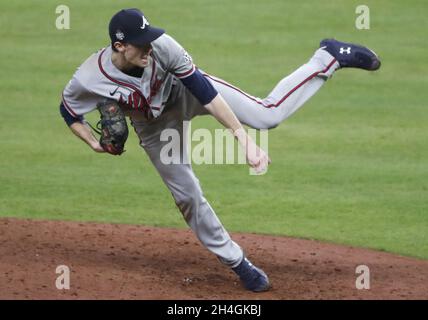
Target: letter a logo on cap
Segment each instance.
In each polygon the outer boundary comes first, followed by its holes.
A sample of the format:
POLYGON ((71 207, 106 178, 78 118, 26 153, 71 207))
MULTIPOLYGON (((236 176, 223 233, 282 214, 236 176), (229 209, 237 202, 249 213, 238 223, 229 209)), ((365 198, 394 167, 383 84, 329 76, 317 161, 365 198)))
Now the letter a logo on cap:
POLYGON ((142 15, 143 22, 143 26, 142 24, 141 29, 143 29, 144 30, 147 24, 148 26, 149 24, 149 23, 145 17, 143 16, 142 15))

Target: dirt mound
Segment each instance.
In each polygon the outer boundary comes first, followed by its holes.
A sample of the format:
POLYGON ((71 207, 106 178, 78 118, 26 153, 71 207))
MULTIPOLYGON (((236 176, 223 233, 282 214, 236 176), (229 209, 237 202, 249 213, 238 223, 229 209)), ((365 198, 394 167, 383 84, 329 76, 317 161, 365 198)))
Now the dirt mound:
POLYGON ((291 238, 236 233, 231 235, 244 249, 253 262, 263 268, 270 277, 273 288, 268 292, 256 294, 243 289, 232 271, 225 267, 211 254, 200 245, 190 230, 183 230, 127 225, 8 219, 0 219, 0 299, 281 299, 428 299, 428 261, 409 258, 375 251, 291 238), (367 265, 370 271, 370 290, 357 290, 355 284, 357 276, 355 268, 359 265, 367 265), (70 268, 70 290, 60 290, 56 289, 56 267, 63 264, 70 268))

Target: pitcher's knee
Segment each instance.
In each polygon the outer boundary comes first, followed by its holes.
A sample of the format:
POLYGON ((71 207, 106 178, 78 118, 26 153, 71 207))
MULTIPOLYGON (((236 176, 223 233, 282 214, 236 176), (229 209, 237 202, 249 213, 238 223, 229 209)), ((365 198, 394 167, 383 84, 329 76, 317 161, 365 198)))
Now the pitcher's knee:
POLYGON ((265 122, 265 128, 263 129, 271 129, 275 128, 281 123, 280 119, 273 118, 275 119, 269 119, 269 120, 265 122))
POLYGON ((258 119, 254 125, 252 125, 253 128, 261 130, 267 130, 272 129, 276 127, 281 123, 280 119, 279 119, 275 117, 268 117, 270 118, 262 119, 258 119))
POLYGON ((186 220, 186 221, 191 218, 190 217, 192 213, 195 209, 196 211, 199 206, 200 201, 201 197, 200 193, 196 192, 192 193, 193 192, 184 192, 186 193, 182 193, 174 195, 175 201, 176 204, 186 220))

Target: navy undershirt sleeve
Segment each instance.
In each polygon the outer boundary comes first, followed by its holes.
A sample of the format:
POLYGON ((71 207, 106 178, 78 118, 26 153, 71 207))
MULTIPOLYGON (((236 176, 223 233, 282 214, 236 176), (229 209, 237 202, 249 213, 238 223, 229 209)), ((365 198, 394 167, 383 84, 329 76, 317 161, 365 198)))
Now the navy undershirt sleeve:
POLYGON ((74 123, 77 122, 82 122, 84 118, 81 116, 75 117, 73 116, 68 112, 63 104, 63 102, 61 102, 60 107, 60 112, 66 123, 69 126, 74 123))
POLYGON ((200 71, 197 68, 194 73, 186 78, 180 79, 182 82, 199 101, 203 106, 209 103, 216 97, 218 93, 209 80, 204 77, 200 71))

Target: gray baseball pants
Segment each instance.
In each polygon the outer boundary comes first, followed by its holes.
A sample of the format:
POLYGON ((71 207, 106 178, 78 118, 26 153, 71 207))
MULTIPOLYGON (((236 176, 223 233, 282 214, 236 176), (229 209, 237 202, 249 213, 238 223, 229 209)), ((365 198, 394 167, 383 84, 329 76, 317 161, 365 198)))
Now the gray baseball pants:
MULTIPOLYGON (((183 131, 183 121, 189 120, 198 115, 209 114, 206 110, 192 94, 178 81, 173 90, 163 113, 158 118, 148 121, 136 114, 131 114, 131 122, 140 140, 140 144, 144 149, 166 185, 170 191, 185 220, 204 246, 218 257, 221 262, 231 267, 235 267, 241 262, 243 255, 243 250, 238 244, 234 242, 221 223, 213 209, 205 198, 199 182, 187 160, 187 151, 182 147, 183 139, 187 133, 183 131), (164 129, 176 129, 180 134, 178 159, 171 164, 164 164, 161 160, 161 151, 164 146, 172 141, 160 141, 161 134, 164 129)), ((338 64, 330 54, 323 50, 318 49, 309 61, 294 72, 280 81, 265 99, 254 97, 244 92, 238 88, 218 78, 205 74, 229 105, 241 122, 257 129, 267 129, 275 127, 291 115, 322 87, 326 80, 338 68, 338 64)))

